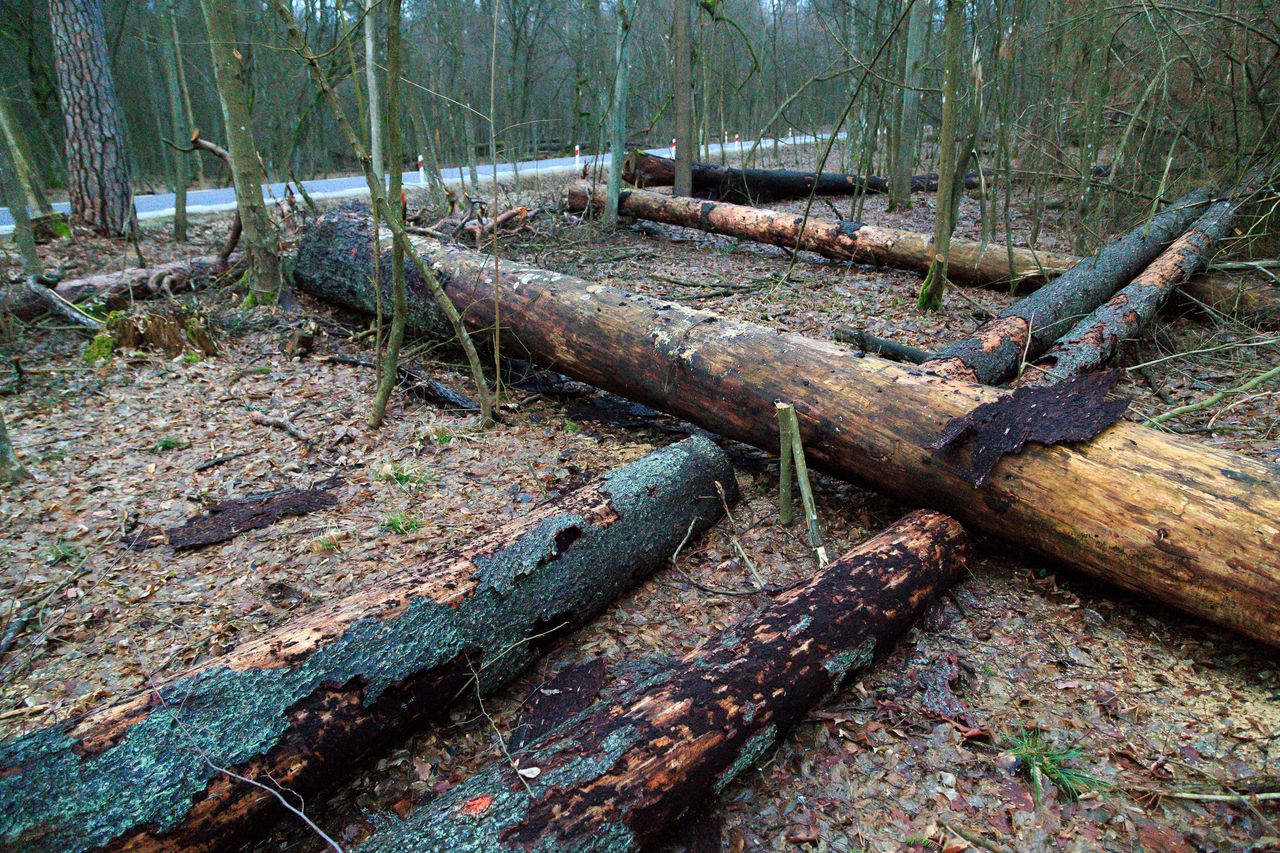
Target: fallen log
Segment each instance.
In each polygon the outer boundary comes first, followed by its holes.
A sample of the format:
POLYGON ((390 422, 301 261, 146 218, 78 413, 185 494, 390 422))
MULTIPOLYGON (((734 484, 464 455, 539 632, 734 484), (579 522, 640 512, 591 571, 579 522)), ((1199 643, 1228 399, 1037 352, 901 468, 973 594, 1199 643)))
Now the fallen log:
MULTIPOLYGON (((622 190, 619 199, 619 214, 815 253, 830 259, 927 272, 933 256, 931 235, 852 222, 809 218, 741 205, 661 195, 640 190, 622 190)), ((1002 282, 1007 286, 1011 279, 1009 257, 1004 248, 972 241, 952 240, 948 273, 958 281, 988 285, 1002 282)), ((1019 248, 1015 252, 1016 278, 1020 284, 1038 278, 1043 280, 1068 263, 1059 256, 1019 248)), ((580 181, 571 186, 566 199, 572 210, 601 209, 606 191, 580 181)))
POLYGON ((931 357, 931 353, 900 342, 871 335, 863 330, 846 327, 836 327, 832 333, 832 339, 853 346, 859 350, 878 355, 894 361, 916 364, 922 363, 931 357))
MULTIPOLYGON (((1275 645, 1280 642, 1280 471, 1259 461, 1121 421, 1085 444, 1032 446, 1000 460, 989 483, 973 487, 964 458, 928 449, 949 421, 1006 392, 951 380, 815 340, 614 289, 574 277, 504 260, 497 289, 487 256, 419 237, 413 242, 474 330, 493 330, 495 309, 501 311, 504 348, 535 363, 773 453, 778 447, 774 403, 780 399, 794 404, 811 465, 874 487, 914 505, 932 506, 992 535, 1021 544, 1064 564, 1275 645)), ((320 217, 304 229, 296 269, 299 287, 322 299, 372 313, 371 222, 367 212, 348 208, 320 217)), ((408 277, 411 325, 424 333, 450 333, 435 313, 426 284, 414 273, 408 277)))
POLYGON ((599 702, 504 761, 496 762, 415 813, 379 831, 359 850, 374 853, 418 851, 638 850, 702 801, 717 794, 767 754, 783 732, 841 689, 850 675, 892 644, 939 594, 958 578, 964 566, 965 534, 957 522, 935 512, 917 511, 819 571, 807 584, 780 596, 701 649, 684 656, 611 701, 599 702))
POLYGON ((1000 384, 1015 378, 1023 361, 1037 358, 1082 317, 1091 313, 1129 282, 1188 229, 1199 216, 1209 196, 1208 190, 1198 190, 1174 203, 1169 208, 1106 246, 1056 279, 982 324, 973 334, 944 346, 921 366, 942 376, 990 385, 1000 384))
MULTIPOLYGON (((822 196, 888 193, 888 178, 825 172, 821 173, 780 169, 739 168, 694 162, 692 166, 692 187, 695 196, 731 202, 748 204, 807 197, 812 193, 822 196)), ((668 158, 637 151, 628 155, 623 164, 623 180, 639 188, 673 186, 675 161, 668 158)), ((937 192, 939 178, 935 173, 912 176, 912 192, 937 192)), ((975 173, 965 174, 964 189, 978 189, 981 178, 975 173)))
MULTIPOLYGON (((619 211, 625 215, 815 253, 829 259, 926 272, 933 258, 932 235, 857 223, 810 218, 801 230, 802 218, 791 214, 628 190, 620 193, 619 211)), ((1030 292, 1083 261, 1075 256, 952 238, 947 275, 957 283, 1030 292)), ((1269 322, 1280 321, 1280 288, 1220 274, 1198 274, 1180 288, 1197 302, 1224 313, 1269 322)), ((569 208, 576 210, 599 209, 604 203, 604 189, 593 192, 586 183, 573 185, 566 196, 569 208)))
POLYGON ((83 718, 0 744, 0 848, 75 851, 94 849, 193 850, 233 849, 238 841, 288 814, 269 793, 286 788, 292 801, 310 796, 347 772, 367 752, 441 716, 454 701, 492 690, 514 676, 565 630, 581 625, 625 589, 667 561, 685 536, 703 531, 723 512, 716 483, 736 497, 735 475, 721 449, 700 436, 669 446, 453 550, 270 631, 147 692, 98 709, 83 718))
MULTIPOLYGON (((200 284, 223 275, 236 275, 246 267, 242 253, 234 253, 226 261, 217 255, 200 256, 148 267, 137 267, 60 282, 52 289, 55 295, 67 302, 96 310, 112 310, 126 305, 129 301, 149 298, 161 293, 171 294, 186 289, 193 289, 200 284)), ((33 319, 47 310, 46 301, 22 289, 14 287, 5 290, 0 301, 0 309, 25 320, 33 319)))
POLYGON ((1153 321, 1159 309, 1173 292, 1209 261, 1220 240, 1229 233, 1238 204, 1228 200, 1215 203, 1179 238, 1132 281, 1077 324, 1026 368, 1018 380, 1018 384, 1049 384, 1099 368, 1113 356, 1122 342, 1153 321))

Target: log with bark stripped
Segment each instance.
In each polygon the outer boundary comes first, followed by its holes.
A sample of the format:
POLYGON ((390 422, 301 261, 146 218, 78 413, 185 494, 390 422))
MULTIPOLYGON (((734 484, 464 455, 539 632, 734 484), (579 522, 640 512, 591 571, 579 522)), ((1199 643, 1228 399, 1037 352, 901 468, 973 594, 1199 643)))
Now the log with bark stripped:
POLYGON ((958 522, 937 513, 919 510, 817 572, 806 585, 785 593, 702 648, 671 663, 612 701, 598 703, 506 760, 490 766, 411 816, 378 832, 360 850, 369 853, 395 853, 424 850, 495 851, 564 850, 621 853, 639 849, 703 800, 719 793, 771 750, 782 733, 843 687, 849 677, 904 632, 931 601, 957 579, 965 563, 965 535, 958 522))
MULTIPOLYGON (((236 275, 246 267, 241 253, 233 253, 225 260, 219 255, 200 256, 148 267, 138 267, 61 282, 53 288, 54 293, 67 302, 99 310, 109 310, 125 306, 130 300, 150 298, 158 293, 171 293, 191 288, 223 275, 236 275)), ((0 311, 7 311, 22 319, 33 319, 46 311, 46 302, 18 288, 8 288, 0 296, 0 311)))
MULTIPOLYGON (((487 256, 417 237, 412 243, 437 274, 472 330, 491 330, 500 309, 506 349, 552 370, 677 416, 724 435, 776 453, 775 401, 794 403, 808 459, 818 468, 876 487, 914 505, 929 505, 993 535, 1021 544, 1070 566, 1273 644, 1280 643, 1280 470, 1255 460, 1129 423, 1117 423, 1086 444, 1032 446, 1000 460, 986 485, 973 487, 966 458, 929 449, 950 420, 1005 392, 951 380, 814 340, 629 293, 581 279, 504 260, 495 291, 492 262, 487 256)), ((367 213, 349 208, 323 216, 305 228, 295 271, 300 287, 323 299, 371 312, 375 303, 371 285, 371 223, 367 213)), ((424 333, 449 334, 420 278, 408 277, 411 324, 424 333)))
MULTIPOLYGON (((926 272, 933 258, 931 235, 852 222, 809 218, 741 205, 661 195, 640 190, 622 190, 619 201, 619 214, 815 253, 831 259, 926 272)), ((1002 247, 970 241, 952 240, 949 273, 958 281, 984 285, 1010 282, 1010 259, 1002 247)), ((1067 264, 1060 256, 1020 249, 1015 251, 1016 277, 1020 283, 1045 277, 1067 264)), ((604 204, 605 190, 579 181, 568 190, 568 206, 573 210, 598 209, 604 204)))
MULTIPOLYGON (((888 180, 883 177, 824 172, 820 173, 780 169, 738 168, 695 162, 692 166, 693 192, 696 196, 724 201, 747 204, 806 197, 813 191, 815 195, 830 196, 888 192, 888 180)), ((640 188, 674 185, 675 160, 638 151, 630 154, 624 161, 623 179, 640 188)), ((912 192, 938 192, 938 178, 936 173, 912 176, 912 192)), ((965 174, 964 189, 976 189, 981 185, 977 173, 965 174)))
POLYGON ((1220 240, 1228 234, 1239 203, 1228 200, 1215 203, 1136 278, 1077 324, 1030 365, 1018 379, 1018 384, 1049 384, 1099 368, 1113 356, 1121 343, 1149 324, 1169 296, 1210 260, 1220 240))
POLYGON ((940 348, 932 359, 921 366, 942 376, 990 385, 1000 384, 1015 378, 1023 362, 1038 357, 1081 318, 1090 314, 1130 281, 1185 232, 1202 213, 1210 193, 1200 189, 1172 204, 1169 208, 1106 246, 1027 298, 1022 299, 979 327, 973 334, 940 348))
MULTIPOLYGON (((801 216, 735 205, 679 198, 636 190, 621 193, 619 211, 626 215, 784 247, 814 252, 830 259, 927 272, 933 257, 931 235, 858 223, 810 218, 801 229, 801 216)), ((1008 290, 1016 282, 1016 290, 1030 292, 1082 262, 1075 256, 952 238, 948 275, 956 283, 1008 290)), ((1196 301, 1223 312, 1269 323, 1280 322, 1280 288, 1244 278, 1217 274, 1198 274, 1180 288, 1196 301)), ((601 208, 604 200, 604 189, 593 192, 588 184, 574 184, 566 198, 571 209, 601 208)))
POLYGON ((721 449, 699 436, 660 450, 440 557, 407 566, 403 571, 338 602, 326 605, 138 696, 105 707, 77 720, 0 744, 0 848, 69 851, 96 849, 197 850, 226 849, 287 814, 265 790, 243 782, 244 778, 306 798, 350 771, 359 757, 442 715, 454 701, 492 690, 524 669, 556 635, 587 621, 615 596, 667 561, 685 536, 705 530, 723 511, 716 484, 736 496, 734 473, 721 449))

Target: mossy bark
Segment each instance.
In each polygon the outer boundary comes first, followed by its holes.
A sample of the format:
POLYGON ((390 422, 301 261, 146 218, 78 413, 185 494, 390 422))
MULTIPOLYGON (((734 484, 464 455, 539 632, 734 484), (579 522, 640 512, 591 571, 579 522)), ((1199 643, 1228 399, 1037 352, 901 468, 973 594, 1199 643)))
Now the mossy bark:
MULTIPOLYGON (((1263 462, 1121 421, 1086 443, 1053 446, 1033 445, 1000 460, 989 483, 974 488, 963 453, 930 450, 949 421, 1006 392, 951 380, 819 341, 511 262, 504 262, 498 295, 507 352, 523 352, 535 363, 774 453, 778 447, 774 403, 781 400, 795 404, 809 461, 817 468, 869 485, 915 505, 932 506, 992 535, 1029 547, 1042 555, 1273 644, 1280 643, 1280 470, 1263 462)), ((296 268, 300 286, 318 297, 366 311, 371 310, 369 216, 349 208, 326 215, 305 228, 296 268)), ((417 237, 413 245, 429 263, 473 330, 492 329, 495 291, 492 264, 484 255, 417 237)), ((409 273, 409 325, 427 333, 440 327, 424 282, 409 273)))
POLYGON ((1030 296, 1002 311, 997 317, 983 324, 971 335, 944 346, 922 366, 943 376, 992 385, 1014 380, 1024 359, 1036 359, 1082 317, 1088 315, 1133 279, 1192 225, 1203 212, 1210 193, 1202 188, 1182 198, 1161 213, 1106 246, 1030 296))
POLYGON ((376 833, 360 850, 372 853, 449 849, 459 851, 635 851, 700 802, 720 792, 771 750, 780 734, 842 688, 849 676, 906 630, 929 603, 961 575, 966 548, 964 532, 956 521, 936 513, 922 511, 912 514, 817 573, 806 585, 785 593, 704 646, 644 680, 613 701, 598 703, 512 756, 485 769, 418 812, 376 833))
POLYGON ((311 613, 135 697, 116 702, 75 721, 0 744, 0 847, 72 851, 97 849, 224 850, 286 814, 271 796, 222 770, 292 791, 305 798, 338 779, 364 754, 439 716, 453 703, 491 690, 524 669, 557 634, 584 623, 621 592, 668 560, 688 531, 701 532, 722 513, 716 482, 736 497, 734 473, 720 448, 700 436, 659 450, 464 546, 311 613))

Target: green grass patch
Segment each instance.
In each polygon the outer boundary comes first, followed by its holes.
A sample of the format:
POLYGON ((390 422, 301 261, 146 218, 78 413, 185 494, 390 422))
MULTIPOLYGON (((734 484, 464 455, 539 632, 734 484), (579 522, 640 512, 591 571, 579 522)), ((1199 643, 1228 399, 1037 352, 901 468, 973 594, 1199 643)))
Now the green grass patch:
POLYGON ((404 512, 395 512, 388 515, 383 521, 381 526, 384 530, 401 534, 408 534, 419 530, 423 525, 422 520, 404 512))

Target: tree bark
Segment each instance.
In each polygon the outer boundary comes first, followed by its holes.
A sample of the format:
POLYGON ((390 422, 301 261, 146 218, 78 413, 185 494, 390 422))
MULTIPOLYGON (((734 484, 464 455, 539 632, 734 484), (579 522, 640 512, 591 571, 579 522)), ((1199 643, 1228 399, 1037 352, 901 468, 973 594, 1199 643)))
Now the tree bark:
POLYGON ((1077 324, 1030 365, 1019 378, 1019 384, 1037 385, 1049 384, 1099 368, 1115 354, 1121 343, 1152 321, 1167 298, 1210 260, 1220 240, 1229 234, 1238 205, 1230 200, 1215 204, 1136 278, 1077 324))
POLYGON ((1172 204, 1169 208, 1103 248, 1027 298, 1005 309, 995 318, 983 324, 972 335, 942 347, 931 360, 921 365, 943 376, 990 385, 1000 384, 1015 378, 1023 362, 1038 357, 1081 317, 1089 314, 1130 281, 1191 226, 1209 197, 1208 190, 1198 190, 1172 204))
MULTIPOLYGON (((780 246, 810 251, 831 259, 926 272, 932 257, 929 235, 859 223, 809 218, 802 233, 798 216, 725 203, 703 202, 635 190, 621 192, 620 211, 626 215, 780 246)), ((947 276, 954 282, 1007 290, 1016 283, 1018 290, 1032 291, 1084 261, 1079 257, 1005 246, 952 238, 947 276)), ((1199 274, 1181 286, 1182 292, 1213 309, 1230 314, 1239 313, 1261 323, 1280 321, 1280 288, 1220 274, 1199 274)), ((585 210, 590 196, 592 207, 601 208, 605 196, 598 191, 592 198, 586 184, 571 186, 566 200, 572 209, 585 210)))
POLYGON ((409 817, 376 833, 360 850, 375 853, 428 850, 489 851, 567 850, 620 852, 640 849, 700 802, 717 794, 769 753, 781 734, 846 685, 851 675, 884 650, 963 572, 966 538, 958 522, 934 512, 917 511, 819 571, 806 585, 785 593, 697 651, 688 654, 607 702, 599 702, 513 755, 511 762, 496 762, 409 817))
POLYGON ((932 245, 933 257, 921 286, 917 302, 921 311, 935 311, 941 308, 948 279, 948 268, 951 239, 959 200, 954 178, 957 164, 956 138, 959 107, 961 66, 960 43, 965 14, 963 0, 943 0, 945 18, 943 104, 939 142, 939 185, 934 214, 935 226, 932 245))
MULTIPOLYGON (((497 294, 503 319, 504 344, 527 354, 528 360, 773 453, 779 447, 773 405, 780 399, 796 405, 805 447, 816 467, 880 489, 914 505, 932 506, 992 535, 1018 543, 1073 567, 1273 644, 1280 641, 1280 474, 1274 466, 1130 423, 1117 423, 1089 442, 1055 446, 1032 445, 1001 459, 987 485, 973 487, 964 457, 928 449, 949 421, 1006 392, 947 379, 818 341, 506 261, 497 294)), ((323 299, 370 312, 370 220, 366 213, 351 208, 324 216, 305 227, 295 270, 301 287, 323 299)), ((491 264, 481 255, 420 237, 411 242, 440 279, 472 330, 491 330, 495 296, 491 264)), ((416 273, 409 273, 409 327, 421 332, 450 334, 416 273)))
MULTIPOLYGON (((191 135, 192 129, 186 122, 183 108, 180 78, 180 62, 177 42, 175 18, 176 14, 175 3, 170 0, 165 6, 158 25, 161 31, 162 57, 171 131, 175 140, 191 135)), ((171 151, 175 199, 174 208, 173 238, 177 242, 187 242, 187 190, 188 178, 186 157, 180 152, 171 151)))
POLYGON ((30 477, 29 473, 22 464, 15 454, 6 426, 2 410, 0 412, 0 485, 9 486, 15 485, 30 477))
POLYGON ((131 232, 135 222, 127 142, 113 81, 100 0, 51 0, 49 5, 54 55, 64 119, 68 183, 73 222, 87 227, 104 236, 119 237, 131 232))
POLYGON ((691 60, 692 48, 690 34, 691 0, 676 0, 673 11, 674 15, 672 34, 673 69, 674 129, 676 145, 673 180, 674 194, 681 196, 689 196, 693 194, 692 167, 695 149, 693 130, 692 101, 692 77, 691 60))
POLYGON ((723 512, 716 482, 736 497, 734 473, 722 451, 707 439, 698 436, 663 449, 472 541, 468 545, 326 605, 144 693, 98 709, 83 718, 0 744, 0 843, 7 848, 77 851, 98 848, 156 850, 233 849, 238 841, 287 814, 267 791, 242 779, 289 789, 291 798, 309 797, 349 770, 363 755, 442 715, 456 700, 491 691, 518 673, 565 630, 584 624, 614 597, 667 561, 686 535, 705 530, 723 512))
POLYGON ((924 50, 932 3, 903 0, 911 3, 905 40, 903 62, 903 83, 896 96, 895 135, 891 159, 891 171, 889 211, 911 209, 911 194, 915 189, 915 179, 911 174, 920 126, 919 112, 920 90, 923 82, 924 50))
POLYGON ((632 0, 629 8, 626 0, 618 0, 615 12, 617 19, 615 54, 615 75, 611 106, 610 147, 610 166, 607 180, 606 201, 603 209, 605 224, 612 228, 618 224, 618 199, 620 191, 620 178, 626 153, 627 112, 630 68, 630 48, 631 14, 635 9, 636 0, 632 0))
MULTIPOLYGON (((818 195, 851 195, 859 193, 885 193, 889 191, 888 179, 882 177, 850 175, 826 172, 820 173, 779 169, 737 168, 697 162, 691 164, 693 194, 721 201, 748 204, 807 197, 812 189, 818 195)), ((641 152, 631 152, 624 163, 622 176, 628 182, 640 188, 674 186, 675 160, 641 152)), ((938 176, 933 174, 911 176, 911 186, 913 192, 937 192, 938 176)), ((971 189, 979 187, 978 175, 965 175, 965 189, 971 189)))
MULTIPOLYGON (((138 267, 61 282, 51 290, 67 302, 99 310, 109 310, 122 307, 132 300, 148 298, 159 292, 173 292, 184 289, 194 289, 196 285, 222 275, 236 275, 245 268, 244 255, 236 253, 225 262, 219 255, 202 256, 149 267, 138 267)), ((26 289, 11 287, 0 292, 0 310, 12 313, 20 319, 28 320, 38 316, 45 311, 45 300, 34 298, 26 289)))
POLYGON ((237 49, 230 7, 220 0, 200 0, 209 34, 216 83, 227 135, 227 143, 249 275, 250 294, 256 304, 273 304, 278 297, 282 279, 276 230, 264 203, 260 178, 262 169, 254 139, 247 88, 242 61, 237 49))
MULTIPOLYGON (((622 190, 618 210, 625 215, 816 253, 830 259, 927 272, 933 255, 930 235, 841 220, 837 221, 809 218, 741 205, 668 196, 639 190, 622 190)), ((998 245, 985 246, 975 241, 953 240, 949 270, 951 277, 968 283, 1008 286, 1011 278, 1008 254, 998 245)), ((1047 279, 1051 273, 1070 265, 1062 256, 1014 249, 1015 276, 1019 285, 1047 279)), ((588 184, 576 183, 568 190, 568 206, 575 210, 601 207, 605 197, 598 189, 593 197, 588 184)))

